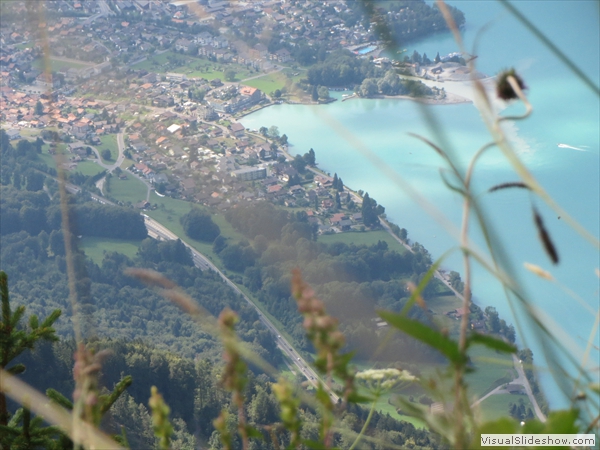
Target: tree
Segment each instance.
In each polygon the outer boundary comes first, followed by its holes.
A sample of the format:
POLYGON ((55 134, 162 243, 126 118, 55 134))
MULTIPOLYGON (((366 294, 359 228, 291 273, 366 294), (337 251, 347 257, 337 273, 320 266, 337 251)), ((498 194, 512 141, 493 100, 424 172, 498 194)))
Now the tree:
POLYGON ((31 191, 39 191, 43 189, 44 182, 46 177, 44 174, 31 169, 26 173, 26 190, 31 191))
POLYGON ((268 129, 267 128, 263 126, 264 127, 260 127, 259 131, 261 135, 265 136, 266 137, 268 133, 268 129))
POLYGON ((103 159, 107 160, 111 160, 112 158, 111 151, 108 149, 104 149, 101 151, 101 155, 103 159))
POLYGON ((489 330, 493 333, 498 333, 500 330, 500 322, 498 313, 494 307, 489 306, 485 308, 485 312, 487 317, 487 323, 489 330))
POLYGON ((35 114, 38 115, 43 115, 44 111, 44 108, 42 103, 38 100, 36 103, 35 108, 35 114))
POLYGON ((329 93, 329 89, 325 86, 319 86, 318 91, 318 98, 324 100, 328 100, 330 97, 329 93))
POLYGON ((365 193, 363 200, 362 207, 362 211, 361 211, 363 219, 363 223, 367 226, 372 226, 378 224, 379 222, 376 211, 376 202, 370 198, 368 193, 365 193))
MULTIPOLYGON (((41 323, 36 315, 29 316, 29 327, 32 331, 27 331, 19 325, 25 312, 25 306, 19 306, 15 311, 11 311, 8 287, 8 278, 5 272, 0 271, 0 292, 2 307, 2 320, 0 324, 0 368, 13 375, 19 374, 25 371, 25 366, 19 363, 7 369, 11 361, 27 349, 32 350, 38 342, 43 340, 53 342, 59 341, 52 324, 61 316, 61 309, 56 309, 45 319, 41 323)), ((4 392, 0 392, 0 426, 8 426, 9 415, 6 396, 4 392)), ((0 439, 0 444, 5 445, 0 439)))
POLYGON ((318 101, 319 97, 318 93, 318 89, 316 85, 314 85, 312 90, 311 97, 313 101, 318 101))
POLYGON ((227 69, 224 73, 224 77, 226 81, 232 82, 235 81, 236 72, 232 69, 227 69))
POLYGON ((440 63, 441 61, 440 55, 438 51, 434 60, 435 63, 440 63))
POLYGON ((287 186, 289 187, 293 186, 298 185, 301 183, 301 179, 300 179, 299 175, 295 174, 291 176, 290 175, 288 182, 287 181, 287 186))
POLYGON ((273 139, 277 140, 280 136, 278 127, 274 125, 270 127, 268 131, 268 136, 273 139))
POLYGON ((273 93, 273 97, 276 98, 280 98, 282 94, 281 90, 280 89, 276 89, 273 93))
POLYGON ((375 80, 371 78, 366 78, 362 83, 359 90, 360 95, 364 97, 368 97, 376 95, 378 92, 378 86, 375 80))
POLYGON ((334 173, 334 176, 332 182, 332 187, 337 190, 338 182, 338 178, 337 173, 334 173))
POLYGON ((314 150, 311 148, 308 152, 303 155, 303 159, 305 160, 306 164, 312 167, 316 166, 316 158, 314 150))
POLYGON ((220 228, 212 220, 211 216, 197 208, 193 208, 190 212, 181 217, 180 221, 186 234, 191 238, 207 242, 213 242, 220 233, 220 228))
POLYGON ((340 178, 338 178, 337 189, 337 191, 342 192, 344 187, 343 181, 340 176, 340 178))
POLYGON ((335 196, 335 201, 336 207, 337 209, 341 209, 341 201, 340 197, 339 192, 336 191, 335 196))

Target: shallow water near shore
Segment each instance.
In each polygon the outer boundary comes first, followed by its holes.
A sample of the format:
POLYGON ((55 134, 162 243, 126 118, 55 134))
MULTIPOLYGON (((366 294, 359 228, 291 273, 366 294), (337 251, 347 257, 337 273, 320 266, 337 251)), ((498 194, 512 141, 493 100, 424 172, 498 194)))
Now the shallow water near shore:
MULTIPOLYGON (((436 257, 457 244, 453 231, 427 214, 413 197, 402 191, 396 179, 387 175, 388 170, 394 171, 447 218, 456 231, 460 225, 462 201, 441 183, 439 171, 444 162, 432 149, 406 134, 410 132, 426 136, 452 152, 465 167, 473 153, 490 139, 477 112, 472 104, 425 106, 408 100, 380 99, 355 99, 321 106, 275 105, 245 117, 241 122, 249 128, 275 125, 290 138, 291 153, 304 153, 313 147, 320 169, 338 174, 349 187, 366 191, 385 207, 390 220, 407 229, 411 240, 420 242, 436 257), (438 123, 431 127, 423 119, 423 107, 433 114, 438 123), (446 140, 438 139, 441 130, 446 140), (376 165, 379 159, 386 168, 376 165)), ((455 2, 468 18, 464 39, 470 49, 478 29, 490 20, 497 20, 482 37, 478 52, 478 69, 491 75, 504 67, 515 66, 525 80, 534 111, 530 119, 513 124, 509 134, 515 138, 515 147, 528 168, 555 200, 596 237, 600 226, 599 99, 497 3, 488 2, 455 2), (581 150, 557 147, 558 142, 581 150)), ((520 190, 484 194, 486 189, 496 184, 519 179, 499 152, 491 149, 482 159, 475 172, 474 185, 513 265, 534 304, 553 320, 552 331, 564 330, 563 342, 571 339, 578 349, 585 348, 595 317, 555 286, 521 270, 524 261, 541 266, 574 291, 594 310, 598 309, 598 279, 593 270, 599 266, 598 251, 573 231, 545 204, 520 190), (531 213, 532 200, 544 217, 546 226, 556 242, 562 260, 556 268, 551 265, 538 240, 531 213)), ((516 2, 517 7, 563 49, 598 84, 599 47, 598 10, 596 2, 538 2, 516 2)), ((517 325, 513 314, 498 282, 477 265, 474 269, 474 300, 483 307, 493 304, 507 321, 517 325)), ((458 50, 450 35, 440 35, 406 47, 410 55, 414 49, 433 58, 438 50, 441 55, 458 50)), ((541 372, 542 382, 552 407, 565 406, 567 402, 549 373, 541 372)), ((538 365, 546 366, 542 358, 542 345, 525 326, 518 341, 532 348, 538 365)), ((462 272, 461 258, 457 252, 445 262, 444 267, 462 272)), ((598 365, 599 353, 595 350, 589 360, 598 365)), ((474 233, 473 239, 483 248, 482 237, 474 233)), ((518 112, 523 109, 516 104, 509 112, 518 112)), ((598 345, 599 338, 596 332, 593 344, 598 345)))

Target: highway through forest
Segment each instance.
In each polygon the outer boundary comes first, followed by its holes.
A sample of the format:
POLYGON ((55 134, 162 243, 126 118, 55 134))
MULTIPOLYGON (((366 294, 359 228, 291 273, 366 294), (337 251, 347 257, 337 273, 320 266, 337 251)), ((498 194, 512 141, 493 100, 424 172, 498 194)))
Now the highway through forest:
MULTIPOLYGON (((302 356, 298 353, 275 325, 258 307, 246 294, 204 255, 193 248, 182 240, 182 241, 190 251, 195 265, 202 270, 212 270, 218 273, 221 278, 238 294, 243 298, 256 310, 260 320, 263 324, 273 335, 276 341, 278 347, 292 362, 296 367, 301 375, 306 378, 309 383, 316 387, 317 385, 318 375, 302 356)), ((154 238, 164 240, 181 239, 157 221, 144 214, 144 218, 149 235, 154 238)), ((328 392, 335 404, 339 401, 339 397, 324 383, 325 388, 328 392)))
MULTIPOLYGON (((219 274, 226 284, 251 305, 256 311, 262 324, 272 333, 278 347, 291 361, 298 371, 312 386, 317 387, 319 376, 311 366, 300 354, 284 336, 278 328, 238 286, 232 281, 208 258, 181 239, 184 244, 190 250, 193 260, 195 266, 202 270, 212 270, 219 274)), ((180 238, 170 230, 157 221, 142 213, 149 237, 162 240, 175 240, 180 238)), ((117 205, 103 197, 94 194, 90 194, 92 199, 102 204, 117 205)), ((338 402, 340 398, 336 393, 323 382, 324 389, 327 391, 334 403, 338 402)), ((72 193, 78 193, 81 189, 75 185, 67 183, 65 188, 72 193)))

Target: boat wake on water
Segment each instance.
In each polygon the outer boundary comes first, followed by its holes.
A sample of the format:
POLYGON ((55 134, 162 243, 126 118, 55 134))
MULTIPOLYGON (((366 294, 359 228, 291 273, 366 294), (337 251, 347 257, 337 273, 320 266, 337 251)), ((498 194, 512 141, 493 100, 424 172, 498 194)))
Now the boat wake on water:
MULTIPOLYGON (((583 148, 573 146, 561 143, 557 144, 558 145, 556 146, 560 148, 565 148, 583 152, 588 152, 588 150, 586 150, 583 148)), ((581 146, 584 147, 588 147, 586 146, 581 146)))

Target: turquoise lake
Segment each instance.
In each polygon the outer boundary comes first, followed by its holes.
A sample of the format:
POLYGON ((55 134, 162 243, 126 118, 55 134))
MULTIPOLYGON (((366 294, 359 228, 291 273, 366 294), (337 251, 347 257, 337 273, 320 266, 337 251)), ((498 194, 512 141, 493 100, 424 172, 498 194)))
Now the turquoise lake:
MULTIPOLYGON (((313 147, 320 168, 332 174, 336 172, 349 187, 366 191, 385 207, 389 220, 408 230, 410 240, 420 242, 437 258, 450 248, 458 246, 454 231, 460 228, 463 200, 444 185, 439 175, 444 162, 434 151, 407 134, 411 132, 426 136, 453 154, 464 168, 478 148, 490 140, 476 108, 471 104, 443 105, 424 107, 412 101, 393 99, 354 99, 320 106, 276 105, 245 117, 241 121, 248 129, 275 125, 289 137, 292 153, 304 153, 313 147), (402 190, 404 181, 447 220, 447 224, 433 218, 413 195, 402 190), (425 111, 436 119, 434 125, 424 120, 425 111)), ((597 239, 600 227, 600 129, 600 103, 595 93, 587 87, 499 3, 488 1, 451 2, 465 12, 467 24, 462 36, 470 50, 481 26, 491 24, 480 36, 476 53, 478 70, 492 76, 503 68, 514 67, 525 81, 534 111, 531 117, 514 125, 514 146, 527 167, 554 199, 597 239), (557 147, 558 142, 581 150, 557 147)), ((575 232, 542 201, 521 190, 509 190, 488 194, 484 190, 496 184, 519 179, 499 151, 492 149, 482 158, 474 173, 474 187, 511 263, 533 304, 549 318, 548 327, 572 348, 571 354, 580 358, 592 331, 595 316, 599 303, 599 279, 593 271, 600 266, 597 249, 575 232), (553 267, 540 244, 532 219, 531 204, 537 206, 557 246, 562 262, 553 267), (556 285, 540 279, 522 269, 526 261, 551 272, 561 285, 567 286, 588 305, 587 309, 556 285)), ((600 77, 598 3, 593 1, 517 1, 515 6, 560 47, 597 85, 600 77)), ((503 318, 516 325, 524 314, 513 313, 499 283, 482 268, 474 266, 474 300, 481 306, 495 305, 503 318)), ((546 342, 522 323, 519 333, 519 344, 532 348, 536 363, 542 367, 540 375, 552 407, 566 406, 566 399, 543 358, 546 342)), ((439 50, 441 55, 459 50, 450 34, 441 34, 423 41, 404 45, 410 55, 414 49, 433 58, 439 50)), ((456 252, 442 264, 444 268, 462 272, 462 257, 456 252)), ((590 357, 591 365, 598 368, 599 334, 592 336, 596 348, 590 357)), ((483 248, 482 237, 474 232, 473 239, 483 248)), ((506 110, 514 113, 522 111, 520 104, 506 110)))

